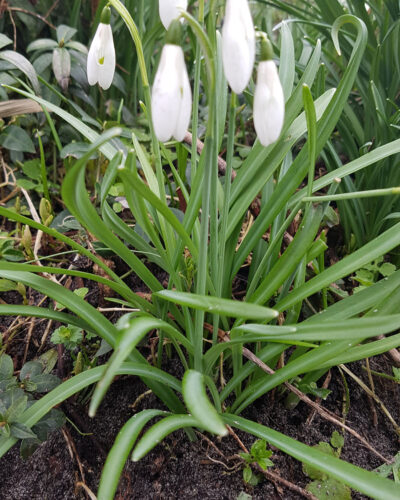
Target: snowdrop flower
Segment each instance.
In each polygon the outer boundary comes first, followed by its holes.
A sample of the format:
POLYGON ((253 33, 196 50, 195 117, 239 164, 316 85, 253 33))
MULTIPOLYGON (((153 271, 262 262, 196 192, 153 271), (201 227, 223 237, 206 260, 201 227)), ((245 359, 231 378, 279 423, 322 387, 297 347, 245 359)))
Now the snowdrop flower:
POLYGON ((163 47, 160 62, 156 73, 152 91, 152 97, 151 101, 152 111, 152 119, 156 136, 162 142, 168 141, 172 136, 178 141, 182 141, 189 125, 191 113, 192 101, 191 89, 189 79, 187 72, 182 48, 176 42, 177 38, 175 33, 180 33, 180 23, 174 20, 168 32, 166 45, 163 47))
POLYGON ((225 18, 222 30, 222 55, 224 72, 231 89, 237 94, 241 94, 248 84, 252 73, 255 56, 255 35, 253 23, 249 6, 247 0, 227 0, 225 18))
POLYGON ((262 59, 258 66, 256 87, 255 87, 253 109, 253 117, 254 125, 258 138, 263 146, 267 146, 274 142, 278 139, 282 129, 284 119, 285 105, 283 90, 281 84, 276 66, 272 58, 272 48, 268 42, 264 39, 262 50, 262 59))
POLYGON ((105 90, 109 88, 113 80, 115 69, 115 62, 116 58, 112 32, 110 24, 111 11, 109 7, 105 7, 102 12, 100 22, 90 47, 87 59, 87 71, 88 81, 91 86, 97 83, 105 90))
POLYGON ((160 18, 165 28, 168 30, 170 25, 173 20, 178 18, 182 10, 186 11, 188 3, 188 0, 159 0, 159 12, 160 18))

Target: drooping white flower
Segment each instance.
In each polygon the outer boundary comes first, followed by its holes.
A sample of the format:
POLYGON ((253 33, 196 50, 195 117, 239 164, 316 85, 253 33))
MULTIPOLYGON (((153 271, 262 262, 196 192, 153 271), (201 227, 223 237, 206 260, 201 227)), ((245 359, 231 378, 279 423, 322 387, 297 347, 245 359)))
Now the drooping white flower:
POLYGON ((151 103, 152 107, 152 119, 156 136, 162 142, 168 141, 172 136, 178 141, 182 141, 188 128, 190 120, 192 103, 192 97, 190 83, 185 64, 183 51, 180 46, 173 44, 167 44, 163 47, 159 65, 156 74, 153 86, 151 103))
POLYGON ((264 60, 259 63, 257 74, 257 80, 254 93, 253 112, 253 117, 254 125, 258 138, 263 146, 267 146, 274 142, 278 139, 282 129, 284 119, 285 105, 283 90, 279 77, 276 66, 273 60, 264 60))
POLYGON ((222 32, 222 55, 224 71, 227 80, 232 90, 237 94, 241 94, 248 84, 252 73, 255 57, 255 35, 253 23, 249 6, 247 0, 227 0, 225 17, 222 32))
POLYGON ((188 3, 188 0, 159 0, 159 12, 160 18, 165 28, 168 29, 172 21, 173 20, 179 17, 181 10, 186 11, 188 3))
POLYGON ((87 71, 88 81, 90 85, 95 85, 97 82, 105 91, 110 87, 114 76, 116 60, 115 51, 112 32, 110 24, 110 9, 106 7, 102 11, 101 21, 97 29, 88 53, 87 62, 87 71))

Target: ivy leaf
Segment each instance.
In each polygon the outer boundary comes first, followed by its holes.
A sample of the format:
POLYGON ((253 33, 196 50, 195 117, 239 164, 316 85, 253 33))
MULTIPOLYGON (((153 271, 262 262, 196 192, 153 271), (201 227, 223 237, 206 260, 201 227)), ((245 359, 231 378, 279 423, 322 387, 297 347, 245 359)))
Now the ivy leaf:
MULTIPOLYGON (((23 395, 19 395, 11 399, 11 404, 8 408, 6 414, 5 413, 6 421, 9 423, 16 421, 25 410, 27 406, 28 397, 21 391, 23 395)), ((17 391, 12 391, 15 392, 17 391)))
POLYGON ((57 409, 53 409, 45 415, 32 429, 35 433, 40 441, 45 441, 48 437, 51 432, 60 428, 65 424, 66 418, 63 412, 57 409))
POLYGON ((58 386, 61 382, 59 378, 54 375, 48 374, 41 374, 34 377, 31 380, 36 386, 35 392, 43 393, 48 392, 58 386))
POLYGON ((329 478, 324 480, 314 481, 310 483, 306 486, 306 490, 313 494, 320 500, 351 500, 351 491, 349 487, 332 478, 329 478))
POLYGON ((21 439, 36 438, 36 434, 29 428, 23 424, 18 422, 15 422, 11 424, 10 428, 10 432, 11 436, 16 437, 14 438, 21 439))
POLYGON ((41 363, 37 361, 30 361, 26 363, 25 363, 21 370, 19 377, 22 382, 26 379, 32 379, 37 375, 41 374, 43 370, 43 367, 41 363))
POLYGON ((37 439, 23 439, 21 443, 20 450, 20 454, 21 458, 26 459, 30 457, 42 442, 37 439))
POLYGON ((44 369, 43 368, 43 373, 49 373, 52 371, 56 364, 58 360, 58 355, 56 350, 54 349, 50 349, 41 355, 39 358, 40 363, 43 365, 44 369))
POLYGON ((259 439, 254 442, 251 448, 251 453, 254 458, 260 458, 265 456, 266 452, 266 441, 262 439, 259 439))
POLYGON ((0 357, 0 380, 10 379, 12 377, 14 369, 12 358, 8 355, 3 353, 0 357))

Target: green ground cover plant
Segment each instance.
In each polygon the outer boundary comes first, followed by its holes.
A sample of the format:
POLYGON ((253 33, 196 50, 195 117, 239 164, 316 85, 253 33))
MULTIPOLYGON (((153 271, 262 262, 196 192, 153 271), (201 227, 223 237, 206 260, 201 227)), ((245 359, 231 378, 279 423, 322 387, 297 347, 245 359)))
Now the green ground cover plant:
MULTIPOLYGON (((96 12, 94 33, 98 23, 130 37, 135 51, 122 49, 121 36, 115 44, 116 61, 129 71, 124 87, 110 88, 112 100, 123 90, 116 112, 105 115, 106 88, 95 89, 88 102, 54 73, 60 86, 33 76, 16 64, 1 69, 11 77, 2 86, 3 96, 33 101, 46 112, 34 125, 45 132, 46 142, 37 134, 33 147, 39 150, 42 190, 36 189, 36 200, 42 198, 40 217, 31 217, 14 203, 0 207, 0 215, 20 227, 63 243, 70 250, 88 258, 103 272, 96 274, 59 266, 25 249, 26 259, 16 262, 5 256, 0 262, 0 277, 17 287, 31 287, 54 301, 55 307, 0 304, 0 314, 47 318, 67 325, 56 332, 53 342, 79 344, 85 334, 102 338, 102 352, 112 351, 107 362, 70 377, 21 412, 16 422, 25 429, 32 429, 54 406, 96 383, 88 411, 93 417, 116 375, 138 375, 165 405, 165 410, 143 410, 128 420, 121 430, 106 460, 98 491, 98 499, 113 499, 127 457, 137 462, 171 432, 186 428, 188 439, 195 439, 194 428, 224 437, 230 428, 242 430, 302 461, 311 478, 338 483, 347 496, 350 487, 373 498, 398 499, 399 484, 341 460, 337 452, 328 453, 240 416, 252 403, 279 386, 298 387, 315 396, 320 378, 332 367, 383 353, 400 345, 398 303, 400 292, 400 272, 394 264, 386 274, 381 268, 400 244, 400 223, 396 223, 394 208, 398 201, 398 176, 384 173, 396 169, 400 147, 395 131, 398 119, 398 88, 379 81, 364 88, 371 71, 383 79, 380 68, 366 68, 365 60, 378 62, 381 47, 374 37, 382 23, 398 38, 395 2, 368 2, 372 12, 366 14, 349 1, 345 6, 333 0, 328 10, 319 2, 257 2, 253 5, 257 38, 258 78, 252 78, 251 46, 244 57, 250 66, 249 79, 239 95, 229 89, 224 70, 224 47, 229 36, 228 19, 221 35, 225 1, 193 2, 180 14, 182 23, 173 20, 167 32, 158 20, 157 2, 101 2, 96 12), (57 279, 65 274, 105 285, 116 295, 111 299, 128 310, 115 325, 79 294, 67 290, 57 279), (347 253, 333 264, 327 266, 325 229, 337 204, 347 237, 347 253), (53 198, 60 180, 62 202, 82 238, 70 238, 55 224, 53 198), (373 261, 379 265, 365 288, 338 300, 341 281, 369 269, 373 261), (130 288, 121 275, 100 254, 120 258, 150 291, 145 296, 130 288), (140 353, 140 342, 154 329, 158 335, 158 352, 152 364, 140 353), (163 68, 170 81, 177 79, 177 90, 168 119, 161 121, 164 107, 172 104, 163 98, 163 68), (261 101, 273 119, 267 131, 256 126, 258 140, 249 118, 260 111, 261 101), (271 31, 271 4, 294 16, 275 33, 271 31), (53 185, 47 183, 49 157, 62 157, 65 175, 52 177, 53 185), (267 83, 261 99, 255 98, 262 82, 260 67, 265 62, 280 89, 267 83), (381 128, 377 133, 376 108, 369 105, 371 91, 383 100, 385 111, 379 110, 381 128), (171 355, 179 358, 184 374, 181 380, 167 369, 171 355), (162 66, 165 49, 177 56, 175 67, 162 66), (192 90, 193 108, 188 108, 186 66, 192 90), (79 144, 79 153, 61 155, 64 149, 75 150, 71 129, 79 144), (190 139, 180 121, 184 114, 190 122, 190 139), (385 207, 375 219, 369 219, 376 203, 385 207), (316 163, 322 160, 327 169, 316 177, 316 163), (133 110, 126 124, 124 117, 125 106, 133 110), (166 285, 160 281, 160 271, 168 276, 166 285), (293 224, 297 228, 293 237, 287 231, 293 224), (89 246, 87 234, 99 244, 89 246), (373 145, 364 146, 373 135, 373 145), (328 36, 333 46, 326 49, 328 36), (69 127, 60 135, 63 123, 69 127)), ((99 34, 96 82, 107 88, 101 74, 109 54, 109 38, 99 34)), ((30 45, 28 52, 50 48, 60 57, 66 57, 68 43, 61 47, 60 22, 55 43, 30 45)), ((16 443, 19 435, 0 436, 0 457, 16 443)), ((27 173, 25 151, 9 148, 10 161, 20 161, 27 173)), ((72 30, 80 9, 81 2, 73 2, 72 30)), ((397 57, 392 39, 387 35, 390 55, 397 57)), ((8 124, 2 134, 15 134, 8 124)))

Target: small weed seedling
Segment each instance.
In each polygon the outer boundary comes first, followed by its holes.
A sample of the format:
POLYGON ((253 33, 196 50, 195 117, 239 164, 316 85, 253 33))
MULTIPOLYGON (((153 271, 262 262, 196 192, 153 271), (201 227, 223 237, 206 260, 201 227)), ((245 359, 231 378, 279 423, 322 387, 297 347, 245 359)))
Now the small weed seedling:
POLYGON ((238 453, 245 462, 245 466, 243 470, 243 478, 245 482, 254 486, 255 486, 259 483, 261 476, 253 472, 251 468, 251 464, 255 463, 259 465, 264 471, 269 467, 274 465, 272 461, 269 459, 273 452, 271 450, 267 450, 266 445, 266 440, 260 439, 253 443, 249 454, 244 452, 238 453))

